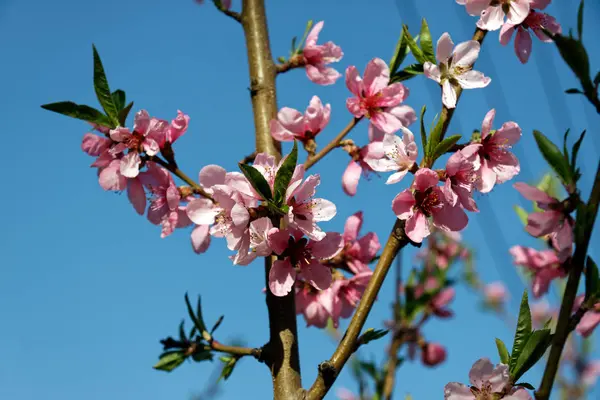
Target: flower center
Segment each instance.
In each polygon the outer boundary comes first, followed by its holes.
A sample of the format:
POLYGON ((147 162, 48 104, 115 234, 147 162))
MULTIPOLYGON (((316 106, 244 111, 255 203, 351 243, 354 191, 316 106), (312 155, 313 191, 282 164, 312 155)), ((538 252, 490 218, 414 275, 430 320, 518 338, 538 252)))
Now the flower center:
POLYGON ((141 147, 142 143, 144 140, 144 136, 138 132, 134 131, 125 141, 124 143, 130 150, 137 151, 141 151, 141 147))
POLYGON ((533 11, 531 11, 526 18, 522 24, 525 29, 529 28, 532 29, 540 29, 546 26, 547 22, 547 19, 545 14, 533 11))
POLYGON ((301 264, 308 264, 312 258, 312 253, 306 248, 308 241, 305 237, 297 241, 291 236, 288 240, 288 247, 281 256, 288 256, 292 265, 296 268, 299 268, 301 264))
POLYGON ((434 190, 434 188, 429 188, 423 192, 417 191, 414 196, 416 202, 415 207, 421 210, 427 217, 431 216, 433 210, 439 208, 442 204, 442 202, 437 191, 434 190))
POLYGON ((366 96, 364 90, 361 94, 361 98, 360 107, 364 111, 367 118, 371 118, 372 115, 381 112, 382 108, 378 106, 379 99, 382 95, 380 92, 370 96, 366 96))

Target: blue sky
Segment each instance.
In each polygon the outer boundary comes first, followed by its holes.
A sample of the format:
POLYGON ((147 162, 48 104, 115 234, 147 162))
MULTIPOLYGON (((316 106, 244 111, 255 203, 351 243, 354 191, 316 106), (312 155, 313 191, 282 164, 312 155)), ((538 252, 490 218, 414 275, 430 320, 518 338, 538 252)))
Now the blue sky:
MULTIPOLYGON (((0 398, 25 400, 34 399, 186 399, 200 391, 211 377, 213 364, 186 364, 170 375, 151 369, 160 351, 159 339, 174 334, 184 312, 183 293, 202 294, 208 323, 226 315, 216 338, 223 341, 241 338, 254 347, 264 344, 268 334, 262 266, 232 267, 224 243, 215 240, 208 253, 199 257, 191 251, 188 230, 180 230, 167 239, 160 239, 159 229, 134 213, 125 196, 102 192, 88 156, 79 150, 86 124, 41 110, 40 104, 63 100, 96 105, 92 84, 91 43, 97 44, 113 89, 122 88, 136 105, 163 119, 172 119, 179 108, 191 116, 190 130, 175 146, 181 168, 194 178, 203 165, 217 163, 233 171, 237 161, 253 150, 254 139, 242 30, 235 22, 218 14, 211 5, 199 6, 190 0, 172 1, 107 0, 100 2, 57 0, 52 2, 3 0, 0 4, 0 46, 4 54, 0 69, 0 88, 2 92, 4 185, 0 206, 5 210, 0 238, 0 318, 3 322, 0 352, 0 398)), ((583 97, 563 95, 563 90, 577 85, 552 46, 535 41, 532 58, 526 66, 520 65, 511 46, 500 46, 495 32, 486 39, 477 68, 493 79, 488 89, 465 92, 449 131, 468 133, 479 126, 489 108, 497 108, 496 126, 513 119, 523 128, 523 138, 515 149, 523 167, 519 180, 536 181, 546 170, 530 132, 536 128, 557 141, 569 126, 574 133, 597 125, 598 117, 583 97)), ((456 43, 469 39, 476 23, 453 1, 307 0, 300 2, 272 1, 267 4, 273 56, 287 55, 292 35, 302 36, 306 20, 326 20, 320 41, 334 40, 346 54, 337 66, 340 71, 353 64, 361 71, 372 57, 390 58, 403 22, 417 31, 420 17, 428 18, 434 39, 448 30, 456 43)), ((416 400, 441 398, 443 387, 449 381, 467 381, 470 365, 483 355, 498 361, 493 337, 512 340, 511 332, 499 320, 478 310, 476 297, 459 286, 453 320, 431 322, 425 336, 450 348, 448 361, 437 369, 424 369, 418 362, 405 364, 399 371, 397 393, 412 393, 416 400)), ((514 244, 536 245, 521 229, 511 205, 524 204, 510 184, 497 187, 490 195, 476 197, 483 212, 471 217, 463 238, 476 249, 478 269, 486 280, 505 280, 511 291, 513 314, 523 288, 506 250, 514 244)), ((381 178, 361 182, 356 198, 345 197, 339 183, 349 157, 339 150, 314 168, 322 177, 319 196, 336 201, 339 216, 322 227, 340 231, 347 216, 364 209, 365 231, 374 231, 386 239, 394 218, 389 205, 393 196, 409 182, 387 187, 381 178)), ((303 110, 314 93, 332 105, 332 121, 319 138, 322 146, 351 119, 344 105, 349 93, 341 80, 333 87, 320 87, 308 81, 303 71, 293 71, 278 79, 278 104, 303 110)), ((271 382, 267 369, 251 360, 243 360, 223 389, 221 399, 270 398, 271 382)), ((302 373, 305 387, 316 377, 318 363, 329 357, 335 345, 321 330, 305 327, 299 319, 302 373)), ((441 108, 439 90, 432 81, 419 77, 406 83, 412 92, 406 102, 417 110, 426 103, 429 120, 441 108)), ((599 132, 590 132, 580 153, 583 194, 588 195, 600 148, 599 132)), ((600 29, 592 24, 600 15, 600 5, 588 1, 584 29, 592 66, 600 67, 600 49, 592 44, 600 29)), ((388 279, 366 325, 378 328, 389 315, 393 289, 388 279)), ((548 9, 566 27, 574 27, 576 2, 557 2, 548 9)), ((383 340, 364 349, 362 355, 379 357, 387 341, 383 340)), ((350 135, 358 144, 367 142, 364 122, 350 135)), ((347 371, 335 386, 354 387, 347 371)), ((537 385, 542 370, 534 369, 526 379, 537 385)), ((598 233, 592 239, 591 253, 598 258, 598 233)), ((402 255, 406 266, 415 258, 413 249, 402 255)))

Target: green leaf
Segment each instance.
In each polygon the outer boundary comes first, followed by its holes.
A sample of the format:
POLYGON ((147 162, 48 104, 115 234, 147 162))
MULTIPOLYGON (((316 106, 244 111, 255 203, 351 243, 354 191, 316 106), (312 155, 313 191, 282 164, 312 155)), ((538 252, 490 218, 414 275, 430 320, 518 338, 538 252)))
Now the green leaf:
POLYGON ((501 363, 506 364, 508 364, 510 359, 510 355, 503 341, 497 338, 495 340, 501 362, 501 363))
POLYGON ((527 341, 511 371, 511 378, 516 381, 526 372, 543 356, 547 349, 551 339, 551 334, 549 328, 532 332, 527 341))
MULTIPOLYGON (((305 28, 305 31, 301 40, 296 48, 295 54, 296 53, 298 54, 301 53, 301 47, 305 41, 313 25, 313 20, 309 20, 305 28)), ((294 46, 294 41, 293 44, 294 46)))
POLYGON ((582 39, 583 19, 584 4, 584 0, 581 0, 579 8, 578 7, 577 26, 578 35, 580 42, 582 39))
POLYGON ((553 39, 562 57, 581 82, 584 87, 589 84, 591 84, 590 79, 590 70, 588 54, 585 48, 581 42, 571 37, 555 34, 553 39))
POLYGON ((377 368, 375 364, 376 363, 370 362, 360 361, 359 363, 360 369, 370 376, 373 380, 377 380, 378 376, 377 368))
POLYGON ((528 222, 528 213, 521 207, 516 205, 515 204, 514 209, 521 222, 524 226, 526 226, 528 222))
POLYGON ((44 109, 51 111, 74 118, 104 126, 111 127, 112 125, 108 117, 96 109, 85 105, 79 105, 70 101, 60 102, 47 104, 40 106, 44 109))
POLYGON ((589 255, 587 258, 585 274, 586 278, 585 285, 586 289, 585 294, 585 299, 587 300, 593 297, 597 297, 600 289, 600 279, 598 269, 596 264, 592 258, 589 255))
POLYGON ((98 99, 104 110, 108 116, 115 125, 118 123, 118 111, 114 103, 105 72, 99 55, 95 46, 93 44, 94 74, 94 88, 98 99))
POLYGON ((166 352, 161 355, 159 360, 153 367, 154 369, 169 372, 175 369, 185 361, 186 357, 183 351, 179 350, 173 351, 166 352))
POLYGON ((582 94, 584 93, 580 90, 576 88, 572 88, 565 90, 565 93, 568 94, 582 94))
POLYGON ((438 158, 440 157, 450 150, 458 141, 463 136, 459 135, 453 135, 451 136, 446 138, 439 143, 436 147, 434 151, 433 158, 434 161, 438 158))
POLYGON ((420 33, 420 44, 423 55, 425 60, 434 64, 438 63, 435 57, 434 50, 432 40, 429 28, 427 22, 425 18, 423 18, 422 21, 420 33))
POLYGON ((406 37, 407 45, 412 53, 414 57, 420 64, 424 64, 427 61, 423 53, 417 44, 415 40, 410 34, 406 25, 403 25, 403 35, 406 37))
POLYGON ((295 35, 292 39, 291 44, 291 55, 294 55, 297 49, 296 46, 297 37, 295 35))
MULTIPOLYGON (((417 76, 422 73, 414 72, 408 72, 403 70, 395 73, 391 78, 390 83, 402 82, 413 78, 417 76)), ((410 67, 413 65, 415 66, 419 66, 421 64, 412 64, 410 67)))
POLYGON ((199 311, 198 314, 195 313, 190 303, 187 293, 185 295, 185 300, 189 316, 193 322, 200 334, 206 331, 206 327, 202 318, 201 309, 200 311, 201 305, 201 299, 198 295, 198 303, 197 307, 199 311))
POLYGON ((252 166, 246 164, 238 163, 239 167, 242 172, 260 196, 265 200, 270 200, 274 197, 272 197, 271 189, 268 183, 263 176, 257 169, 252 166))
POLYGON ((525 382, 520 382, 514 385, 515 386, 520 386, 525 388, 529 390, 535 390, 535 388, 532 384, 525 382))
POLYGON ((394 53, 390 61, 390 74, 393 76, 404 60, 408 54, 409 50, 406 39, 405 40, 404 36, 402 31, 398 40, 395 48, 394 53))
POLYGON ((400 72, 400 73, 404 73, 410 75, 418 75, 423 74, 424 69, 422 64, 410 64, 401 71, 400 72))
POLYGON ((287 189, 291 181, 297 162, 298 149, 297 148, 297 142, 294 140, 292 151, 284 160, 277 172, 274 183, 274 199, 277 206, 281 206, 284 202, 287 189))
POLYGON ((122 109, 121 110, 118 115, 119 126, 126 126, 126 120, 134 104, 132 100, 127 106, 122 109))
POLYGON ((211 352, 206 350, 201 350, 203 351, 197 351, 192 354, 192 359, 196 362, 201 362, 207 360, 212 361, 213 357, 212 353, 211 352))
POLYGON ((231 375, 234 369, 238 359, 234 357, 220 357, 220 360, 225 363, 224 367, 218 380, 219 381, 222 379, 227 380, 231 375))
POLYGON ((224 315, 221 315, 217 321, 215 323, 210 331, 211 336, 212 335, 220 325, 222 322, 224 318, 224 315))
POLYGON ((434 125, 429 134, 428 145, 428 149, 427 154, 432 155, 434 152, 434 150, 440 142, 442 131, 443 123, 442 118, 438 118, 434 125))
POLYGON ((184 328, 184 320, 182 320, 179 326, 179 340, 182 342, 187 342, 187 339, 184 328))
POLYGON ((539 149, 545 159, 549 165, 557 174, 561 179, 563 183, 567 185, 572 183, 572 175, 568 160, 564 156, 555 144, 553 143, 539 131, 534 130, 534 136, 539 149))
POLYGON ((567 141, 570 131, 570 129, 567 129, 564 135, 563 140, 563 155, 565 159, 569 162, 569 153, 567 147, 567 141))
POLYGON ((424 105, 421 110, 420 117, 420 131, 422 144, 422 148, 423 148, 425 152, 424 156, 427 157, 428 155, 427 150, 426 152, 427 146, 427 133, 425 128, 424 117, 426 110, 426 106, 424 105))
POLYGON ((359 337, 357 342, 359 346, 364 345, 370 342, 381 338, 387 334, 389 330, 376 330, 373 328, 367 328, 369 329, 365 330, 363 334, 359 337))
POLYGON ((522 297, 516 330, 509 365, 512 372, 523 350, 532 331, 532 326, 531 315, 528 300, 528 295, 527 290, 525 290, 522 297))
POLYGON ((118 89, 111 94, 111 96, 116 107, 117 111, 121 111, 125 106, 126 102, 126 95, 124 91, 120 89, 118 89))
POLYGON ((579 150, 586 133, 586 130, 584 130, 575 144, 573 145, 571 157, 572 171, 575 172, 576 170, 577 158, 579 150))
POLYGON ((600 84, 600 72, 599 70, 595 77, 593 82, 596 87, 600 84))

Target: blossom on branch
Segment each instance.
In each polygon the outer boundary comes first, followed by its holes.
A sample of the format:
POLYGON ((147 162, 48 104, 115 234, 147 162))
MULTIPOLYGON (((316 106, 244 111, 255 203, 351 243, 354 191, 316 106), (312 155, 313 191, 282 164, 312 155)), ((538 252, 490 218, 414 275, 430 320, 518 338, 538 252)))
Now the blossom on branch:
POLYGON ((474 40, 463 42, 459 44, 455 47, 450 35, 446 32, 440 38, 437 43, 436 56, 439 64, 435 65, 430 62, 425 62, 423 66, 425 76, 439 83, 442 87, 442 101, 445 107, 450 108, 455 108, 458 99, 456 88, 468 89, 481 88, 485 87, 491 82, 491 78, 487 77, 481 72, 472 70, 472 67, 479 55, 480 49, 480 43, 474 40))
POLYGON ((481 29, 491 31, 499 29, 503 24, 506 17, 508 23, 515 24, 519 24, 523 22, 527 16, 534 2, 544 2, 548 0, 456 0, 457 4, 465 5, 467 12, 471 15, 480 17, 477 23, 477 27, 481 29))
MULTIPOLYGON (((600 324, 600 302, 598 302, 592 306, 592 308, 584 313, 576 327, 576 332, 585 338, 589 337, 593 332, 596 327, 600 324)), ((584 301, 584 295, 581 295, 576 298, 574 305, 574 311, 581 307, 584 301)))
POLYGON ((349 143, 343 147, 352 158, 344 172, 342 178, 342 187, 345 193, 350 196, 354 196, 357 192, 357 187, 362 175, 367 179, 373 171, 370 165, 370 161, 379 159, 383 157, 383 146, 381 142, 373 142, 361 147, 356 146, 353 142, 349 141, 349 143))
POLYGON ((534 249, 521 246, 514 246, 509 250, 513 258, 515 264, 526 268, 533 275, 532 290, 534 297, 539 298, 548 291, 551 281, 556 278, 562 278, 566 277, 567 273, 562 267, 554 250, 548 250, 538 251, 534 249))
POLYGON ((472 196, 477 180, 477 173, 481 166, 481 161, 477 154, 481 146, 477 144, 472 144, 456 152, 448 159, 445 172, 446 176, 445 184, 443 190, 448 202, 454 206, 458 203, 464 208, 475 213, 479 211, 475 202, 472 196))
POLYGON ((346 100, 346 104, 349 111, 357 118, 365 117, 369 119, 374 126, 379 130, 385 133, 394 133, 404 126, 402 121, 394 114, 390 110, 404 101, 409 93, 408 89, 402 84, 398 82, 390 84, 390 72, 388 66, 382 59, 374 58, 368 63, 364 73, 364 78, 361 78, 359 73, 355 66, 351 66, 346 69, 346 86, 354 96, 346 100))
POLYGON ((277 119, 273 119, 270 124, 271 136, 278 141, 292 141, 296 139, 300 141, 306 146, 311 141, 326 127, 330 120, 331 108, 330 103, 324 106, 318 96, 313 96, 307 109, 303 115, 297 110, 291 108, 285 107, 280 110, 277 115, 277 119))
POLYGON ((413 133, 406 128, 402 127, 402 138, 394 134, 386 134, 383 140, 383 151, 384 157, 378 158, 369 158, 365 161, 374 171, 383 172, 395 172, 387 178, 386 184, 393 184, 401 181, 405 175, 409 172, 416 162, 418 153, 418 148, 415 142, 413 133))
POLYGON ((341 76, 339 72, 333 68, 327 66, 327 64, 340 61, 344 54, 340 47, 330 41, 321 45, 317 45, 318 36, 324 25, 324 21, 320 21, 315 25, 307 36, 304 48, 302 53, 304 58, 306 73, 309 79, 316 84, 325 85, 330 85, 335 83, 341 76))

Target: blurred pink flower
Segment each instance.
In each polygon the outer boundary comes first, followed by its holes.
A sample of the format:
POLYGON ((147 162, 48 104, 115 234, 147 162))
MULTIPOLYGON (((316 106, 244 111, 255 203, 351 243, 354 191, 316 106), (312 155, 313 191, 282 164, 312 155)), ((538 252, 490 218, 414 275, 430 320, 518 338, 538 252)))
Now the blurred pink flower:
POLYGON ((556 254, 553 250, 548 250, 538 251, 534 249, 521 246, 514 246, 509 250, 514 259, 514 264, 527 268, 533 274, 532 289, 534 297, 538 298, 547 292, 551 281, 556 278, 563 278, 567 275, 565 271, 561 266, 558 258, 556 254))

